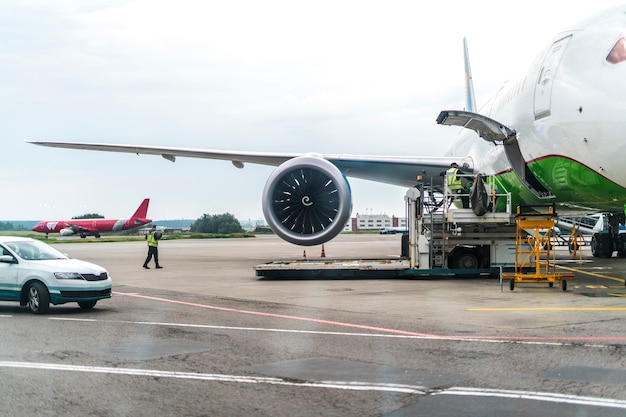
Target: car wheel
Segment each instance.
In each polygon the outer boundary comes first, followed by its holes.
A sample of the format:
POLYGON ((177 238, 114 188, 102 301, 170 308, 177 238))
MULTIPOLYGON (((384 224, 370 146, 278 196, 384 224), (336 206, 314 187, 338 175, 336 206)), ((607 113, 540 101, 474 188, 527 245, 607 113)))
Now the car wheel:
POLYGON ((79 305, 81 309, 90 309, 94 307, 96 305, 97 301, 98 300, 92 300, 90 301, 84 301, 78 302, 78 306, 79 305))
POLYGON ((43 314, 47 312, 49 308, 50 298, 47 288, 40 282, 35 281, 31 283, 28 288, 28 300, 27 305, 29 309, 32 313, 39 314, 43 314))

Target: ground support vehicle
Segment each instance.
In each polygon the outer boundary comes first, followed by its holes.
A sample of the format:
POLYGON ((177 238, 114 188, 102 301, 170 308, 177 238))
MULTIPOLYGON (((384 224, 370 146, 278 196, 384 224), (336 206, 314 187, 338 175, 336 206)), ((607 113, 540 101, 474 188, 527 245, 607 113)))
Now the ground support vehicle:
POLYGON ((509 279, 509 287, 512 292, 516 284, 525 283, 547 283, 551 288, 556 282, 565 292, 567 288, 567 278, 574 278, 573 274, 560 273, 556 271, 556 260, 555 251, 551 242, 551 233, 545 233, 554 229, 556 214, 554 204, 544 206, 518 206, 516 218, 516 252, 515 271, 511 273, 503 273, 500 280, 509 279))
POLYGON ((446 190, 441 194, 441 187, 429 186, 420 181, 417 186, 408 190, 405 197, 407 215, 408 233, 403 234, 400 257, 396 259, 332 259, 275 261, 255 266, 257 276, 284 278, 310 277, 339 278, 361 278, 376 277, 385 278, 433 276, 461 276, 472 277, 488 275, 499 276, 503 268, 513 270, 515 266, 515 222, 511 212, 509 195, 492 193, 487 197, 491 200, 501 199, 505 212, 485 212, 478 216, 472 208, 463 208, 460 203, 464 197, 470 198, 470 193, 451 194, 446 190))
MULTIPOLYGON (((468 191, 453 193, 445 187, 442 195, 437 194, 437 187, 419 183, 414 189, 407 190, 406 199, 409 216, 409 234, 402 254, 412 259, 411 269, 453 273, 457 275, 478 274, 499 272, 502 268, 513 268, 515 264, 515 227, 511 213, 510 195, 486 191, 482 202, 478 202, 468 191), (504 210, 500 212, 490 211, 498 199, 504 210), (481 206, 479 211, 476 206, 481 206)), ((480 178, 470 177, 473 180, 484 181, 480 178)))

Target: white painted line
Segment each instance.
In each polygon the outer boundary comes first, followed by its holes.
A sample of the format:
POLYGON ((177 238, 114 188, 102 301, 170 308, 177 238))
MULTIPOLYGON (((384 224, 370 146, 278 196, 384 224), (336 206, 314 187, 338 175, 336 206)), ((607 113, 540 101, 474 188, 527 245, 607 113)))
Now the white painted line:
POLYGON ((92 366, 70 365, 47 363, 39 363, 0 361, 0 367, 41 370, 64 371, 109 374, 132 376, 169 378, 182 379, 240 383, 281 385, 288 386, 337 389, 363 391, 382 391, 425 395, 425 387, 397 384, 373 383, 349 381, 313 381, 295 382, 279 378, 236 375, 205 374, 201 373, 166 371, 127 368, 100 367, 92 366))
POLYGON ((319 388, 364 391, 379 391, 425 395, 446 395, 496 397, 509 398, 600 407, 626 409, 626 401, 615 399, 589 397, 545 392, 506 390, 464 387, 452 387, 442 390, 428 391, 426 387, 397 384, 372 383, 353 381, 319 381, 297 382, 271 377, 260 377, 241 375, 228 375, 165 371, 128 368, 121 368, 24 362, 0 361, 0 367, 55 371, 62 371, 148 377, 153 377, 198 380, 232 383, 268 384, 309 388, 319 388))
POLYGON ((436 395, 482 396, 497 397, 516 399, 527 399, 537 401, 593 406, 626 409, 626 401, 622 400, 571 395, 556 393, 508 390, 491 389, 464 387, 452 387, 441 391, 431 393, 436 395))
POLYGON ((431 340, 486 343, 520 344, 529 345, 552 346, 572 346, 594 348, 608 348, 613 346, 609 344, 588 344, 572 342, 563 342, 543 340, 525 340, 513 338, 509 339, 494 339, 478 337, 465 337, 449 336, 427 335, 412 335, 377 333, 363 333, 339 332, 287 329, 227 326, 195 324, 162 322, 119 321, 113 320, 104 320, 56 317, 50 317, 49 320, 62 321, 77 321, 111 323, 138 325, 167 326, 172 327, 200 328, 224 330, 269 332, 343 336, 358 337, 431 340))

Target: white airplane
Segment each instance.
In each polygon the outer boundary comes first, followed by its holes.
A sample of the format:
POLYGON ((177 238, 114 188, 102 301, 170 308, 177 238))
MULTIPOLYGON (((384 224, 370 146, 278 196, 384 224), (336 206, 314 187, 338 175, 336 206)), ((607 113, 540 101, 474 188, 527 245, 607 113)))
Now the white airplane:
MULTIPOLYGON (((263 192, 263 211, 269 226, 284 240, 301 245, 316 245, 330 240, 340 233, 351 214, 351 192, 346 176, 408 187, 415 186, 418 173, 435 178, 456 160, 465 173, 478 173, 494 178, 499 193, 511 192, 513 205, 524 204, 533 205, 555 203, 558 213, 590 211, 612 213, 613 231, 595 235, 591 245, 595 256, 610 257, 615 249, 619 256, 626 256, 626 239, 618 235, 618 222, 623 221, 626 194, 626 4, 598 14, 555 36, 522 76, 505 84, 489 102, 477 113, 466 51, 467 107, 464 111, 441 111, 436 123, 463 127, 447 153, 443 157, 381 156, 247 152, 115 144, 33 141, 29 143, 50 147, 160 155, 174 163, 176 157, 188 157, 229 160, 239 169, 246 163, 263 164, 278 167, 268 179, 263 192)), ((520 63, 512 61, 511 66, 519 67, 520 63)))

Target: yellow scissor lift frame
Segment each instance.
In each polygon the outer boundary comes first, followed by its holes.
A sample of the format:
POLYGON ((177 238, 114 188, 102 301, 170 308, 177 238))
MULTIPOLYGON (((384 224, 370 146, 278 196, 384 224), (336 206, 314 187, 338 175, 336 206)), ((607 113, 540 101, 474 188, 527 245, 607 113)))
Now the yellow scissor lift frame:
POLYGON ((510 278, 510 290, 513 291, 516 284, 523 283, 548 283, 549 287, 553 287, 555 282, 559 284, 564 292, 567 288, 567 282, 565 278, 574 278, 573 274, 556 273, 556 253, 550 240, 551 235, 550 231, 554 228, 556 214, 554 204, 551 205, 541 205, 529 206, 521 205, 517 207, 516 222, 516 250, 515 273, 502 273, 502 278, 510 278))

